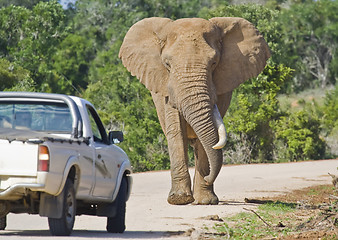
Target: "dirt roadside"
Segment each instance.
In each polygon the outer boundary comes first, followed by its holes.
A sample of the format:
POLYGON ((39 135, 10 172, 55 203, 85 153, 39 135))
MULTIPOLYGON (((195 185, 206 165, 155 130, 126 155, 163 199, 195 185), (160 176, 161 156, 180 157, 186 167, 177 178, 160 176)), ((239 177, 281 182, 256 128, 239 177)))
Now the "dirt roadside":
MULTIPOLYGON (((331 184, 332 179, 328 172, 338 175, 338 159, 332 160, 312 161, 293 163, 240 165, 236 166, 224 166, 215 182, 215 191, 220 200, 220 204, 216 206, 189 205, 183 206, 175 206, 168 204, 166 200, 170 187, 170 171, 139 173, 133 174, 134 185, 130 199, 127 203, 126 230, 125 234, 109 234, 105 232, 105 225, 106 219, 88 216, 78 216, 76 220, 72 239, 91 239, 95 238, 108 239, 197 239, 200 231, 207 227, 212 227, 215 222, 208 217, 215 215, 223 218, 246 210, 242 208, 255 207, 253 204, 245 203, 244 198, 255 198, 272 197, 284 194, 294 190, 316 185, 331 184)), ((11 213, 8 217, 8 226, 6 231, 0 232, 0 239, 4 236, 8 239, 38 239, 52 239, 48 231, 47 218, 22 214, 15 215, 11 213)), ((193 176, 193 168, 190 175, 193 176)))
MULTIPOLYGON (((196 206, 192 205, 182 206, 174 206, 167 204, 166 199, 170 186, 170 173, 166 171, 158 172, 134 174, 134 190, 128 205, 128 216, 135 216, 127 219, 128 229, 135 231, 167 232, 176 233, 188 232, 192 229, 195 229, 195 234, 206 226, 213 226, 215 222, 207 217, 215 215, 223 217, 235 214, 241 211, 252 204, 245 203, 244 198, 255 198, 272 197, 285 194, 293 190, 316 185, 331 184, 332 179, 327 172, 337 174, 338 160, 325 160, 323 161, 314 161, 293 163, 271 164, 240 165, 236 166, 225 166, 216 180, 215 187, 215 191, 220 200, 220 204, 216 206, 196 206)), ((184 239, 185 237, 181 235, 175 237, 184 239)), ((190 175, 193 176, 193 168, 190 175)), ((194 232, 191 237, 194 238, 194 232)))

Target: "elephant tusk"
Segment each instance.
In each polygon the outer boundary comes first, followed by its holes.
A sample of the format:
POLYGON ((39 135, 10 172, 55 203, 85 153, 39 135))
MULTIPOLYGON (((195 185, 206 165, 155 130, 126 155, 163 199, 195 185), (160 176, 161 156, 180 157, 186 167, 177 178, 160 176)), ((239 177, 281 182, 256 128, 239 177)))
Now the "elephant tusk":
POLYGON ((218 143, 213 146, 212 148, 215 149, 220 149, 224 147, 226 143, 227 139, 227 136, 226 129, 219 111, 217 106, 215 103, 214 107, 213 114, 215 121, 216 127, 218 131, 219 139, 218 143))

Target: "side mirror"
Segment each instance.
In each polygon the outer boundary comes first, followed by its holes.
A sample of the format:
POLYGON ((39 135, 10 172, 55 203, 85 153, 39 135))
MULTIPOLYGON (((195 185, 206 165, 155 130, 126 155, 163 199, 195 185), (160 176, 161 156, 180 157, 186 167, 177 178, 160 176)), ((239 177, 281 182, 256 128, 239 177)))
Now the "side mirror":
POLYGON ((123 142, 124 138, 123 136, 123 132, 121 131, 110 131, 109 134, 109 142, 112 144, 120 143, 123 142))

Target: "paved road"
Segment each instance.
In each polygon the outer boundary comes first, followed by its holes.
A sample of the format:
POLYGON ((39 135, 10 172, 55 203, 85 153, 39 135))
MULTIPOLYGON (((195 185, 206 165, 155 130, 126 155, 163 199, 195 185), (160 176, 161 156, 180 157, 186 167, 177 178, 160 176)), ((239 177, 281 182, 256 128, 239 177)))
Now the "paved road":
MULTIPOLYGON (((219 176, 216 180, 215 189, 221 201, 218 206, 196 206, 192 205, 182 206, 174 206, 167 204, 166 199, 170 186, 170 173, 166 171, 153 172, 133 174, 134 185, 131 197, 127 204, 127 217, 126 222, 127 228, 125 234, 109 234, 105 232, 106 218, 89 216, 77 216, 72 237, 51 237, 48 228, 47 219, 36 215, 20 214, 8 214, 8 225, 5 231, 0 231, 0 239, 108 239, 191 239, 182 235, 176 235, 191 229, 200 229, 204 226, 212 226, 215 222, 205 219, 206 216, 215 215, 223 217, 243 211, 243 207, 249 207, 244 201, 245 196, 250 198, 279 195, 292 190, 315 185, 331 183, 331 178, 327 173, 337 174, 338 159, 334 160, 328 160, 293 163, 228 166, 223 167, 219 176)), ((193 168, 190 173, 193 175, 193 168)))

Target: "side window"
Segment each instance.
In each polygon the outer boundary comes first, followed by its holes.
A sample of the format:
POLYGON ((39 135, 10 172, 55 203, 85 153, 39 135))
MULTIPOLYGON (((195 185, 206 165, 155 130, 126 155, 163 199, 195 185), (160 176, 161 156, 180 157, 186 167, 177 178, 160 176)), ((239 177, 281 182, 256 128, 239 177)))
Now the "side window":
POLYGON ((93 135, 95 143, 96 142, 108 143, 107 142, 107 135, 104 128, 102 123, 99 117, 96 112, 91 106, 87 106, 87 110, 90 122, 93 135))

